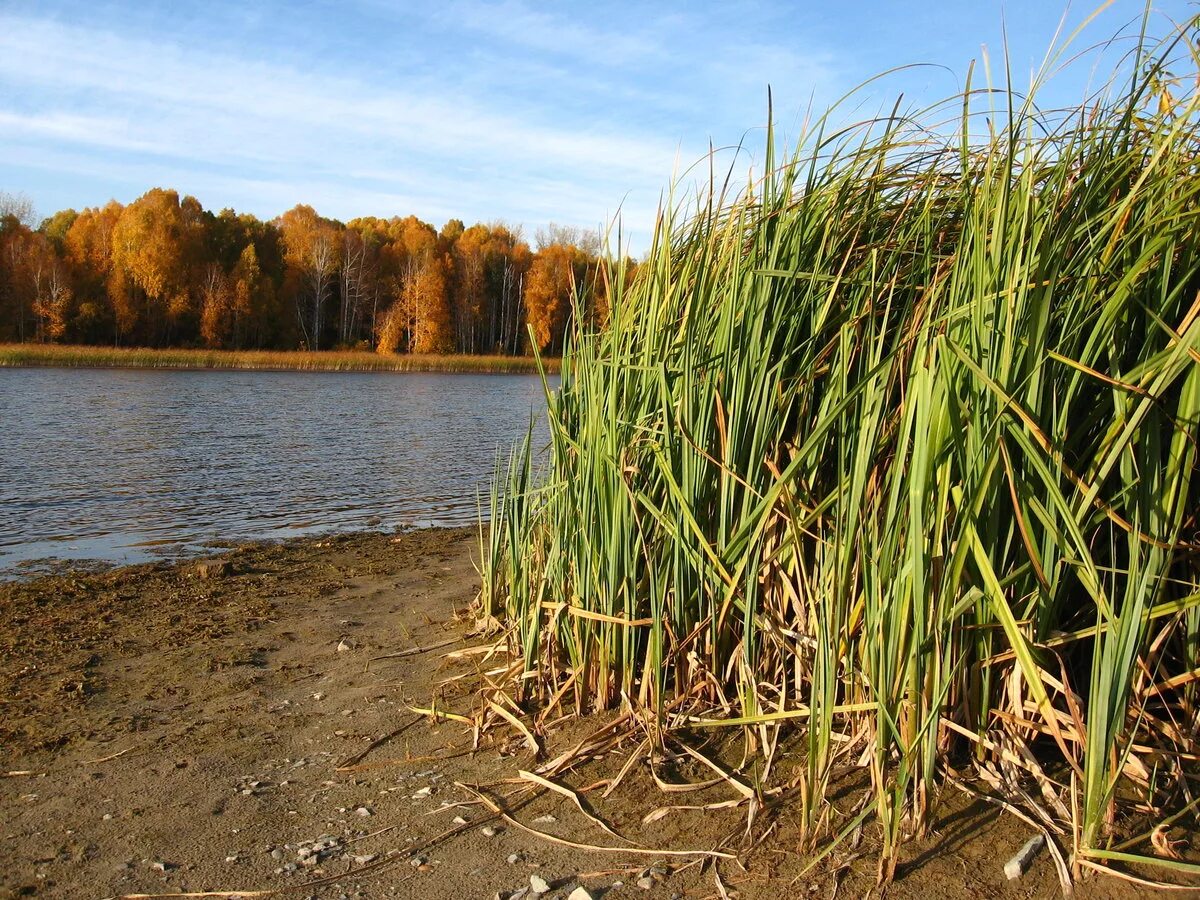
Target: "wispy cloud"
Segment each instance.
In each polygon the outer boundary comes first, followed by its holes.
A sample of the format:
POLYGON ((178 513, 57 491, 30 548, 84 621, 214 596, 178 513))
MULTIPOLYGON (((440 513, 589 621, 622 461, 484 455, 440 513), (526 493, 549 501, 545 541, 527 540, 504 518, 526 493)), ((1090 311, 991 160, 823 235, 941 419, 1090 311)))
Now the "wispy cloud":
POLYGON ((396 85, 382 86, 355 76, 306 72, 289 65, 209 52, 199 48, 8 14, 0 20, 0 125, 9 137, 0 159, 19 164, 18 146, 40 143, 56 145, 59 164, 86 160, 91 175, 129 172, 119 157, 141 156, 149 169, 172 170, 184 177, 181 190, 206 177, 191 174, 187 163, 200 163, 243 172, 240 183, 255 183, 260 201, 264 185, 279 185, 269 193, 277 198, 299 193, 301 186, 330 202, 325 213, 342 216, 387 212, 521 218, 533 224, 555 219, 593 225, 615 208, 628 188, 657 193, 677 149, 673 142, 641 133, 519 117, 450 89, 436 93, 396 85), (407 207, 380 208, 397 201, 407 207))

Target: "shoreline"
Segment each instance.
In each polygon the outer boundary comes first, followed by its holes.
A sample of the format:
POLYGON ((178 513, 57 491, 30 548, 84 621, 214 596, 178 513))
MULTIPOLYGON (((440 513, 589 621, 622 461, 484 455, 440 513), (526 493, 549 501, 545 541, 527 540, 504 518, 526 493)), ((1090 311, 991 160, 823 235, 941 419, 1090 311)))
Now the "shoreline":
MULTIPOLYGON (((539 788, 520 776, 604 733, 616 714, 599 713, 541 721, 536 706, 510 707, 536 732, 539 752, 499 719, 476 736, 469 725, 427 710, 469 717, 479 712, 483 686, 504 683, 507 656, 486 654, 496 638, 472 633, 469 611, 479 589, 475 527, 305 537, 245 544, 199 558, 56 574, 0 584, 7 627, 0 630, 0 817, 5 822, 6 856, 0 871, 0 897, 111 898, 256 892, 327 899, 416 897, 428 900, 516 895, 536 877, 553 886, 544 898, 565 900, 580 886, 594 898, 704 898, 722 883, 747 900, 778 897, 781 883, 806 896, 863 896, 874 890, 879 835, 867 828, 856 851, 839 851, 810 870, 796 843, 798 820, 787 804, 774 806, 777 828, 747 844, 745 808, 706 767, 669 755, 652 767, 628 762, 637 742, 616 744, 551 776, 639 849, 626 850, 564 795, 539 788), (682 803, 661 789, 661 778, 693 785, 682 803), (489 811, 480 794, 503 807, 507 820, 489 811), (718 848, 739 861, 705 855, 718 848)), ((1007 883, 1000 867, 1028 838, 1027 828, 987 806, 950 791, 940 800, 944 833, 907 843, 892 898, 1057 896, 1059 883, 1047 853, 1041 854, 1021 882, 1007 883)), ((1104 879, 1078 884, 1076 897, 1133 898, 1131 886, 1104 879)), ((695 735, 724 766, 738 766, 740 742, 695 735)), ((780 782, 799 761, 800 736, 778 748, 780 782)))
MULTIPOLYGON (((0 368, 81 368, 328 372, 439 373, 465 374, 538 374, 538 359, 530 356, 411 354, 378 354, 371 351, 288 351, 266 350, 240 351, 196 349, 119 348, 82 345, 14 344, 0 344, 0 368)), ((558 373, 561 362, 557 359, 542 359, 546 374, 558 373)))

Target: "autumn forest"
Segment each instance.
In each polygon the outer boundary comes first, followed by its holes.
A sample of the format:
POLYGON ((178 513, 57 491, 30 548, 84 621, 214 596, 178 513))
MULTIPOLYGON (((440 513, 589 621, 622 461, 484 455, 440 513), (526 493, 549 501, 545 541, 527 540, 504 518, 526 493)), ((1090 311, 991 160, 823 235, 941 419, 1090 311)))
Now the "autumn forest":
POLYGON ((594 234, 552 225, 538 231, 532 248, 518 229, 501 223, 471 225, 452 219, 439 230, 415 217, 359 218, 344 223, 320 216, 311 206, 298 205, 270 222, 226 209, 214 214, 194 198, 156 187, 126 206, 112 200, 105 207, 59 211, 34 228, 28 209, 0 209, 0 341, 239 349, 293 349, 372 348, 384 353, 529 354, 559 354, 573 310, 601 322, 607 309, 598 264, 599 238, 594 234))

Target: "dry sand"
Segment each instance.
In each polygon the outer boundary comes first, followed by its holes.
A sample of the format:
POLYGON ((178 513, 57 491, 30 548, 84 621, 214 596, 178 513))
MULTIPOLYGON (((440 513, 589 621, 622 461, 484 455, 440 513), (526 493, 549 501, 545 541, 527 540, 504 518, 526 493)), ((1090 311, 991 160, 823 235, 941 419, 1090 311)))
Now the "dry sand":
MULTIPOLYGON (((537 876, 551 885, 547 898, 564 898, 582 884, 596 897, 813 897, 862 897, 875 890, 875 853, 870 830, 856 849, 844 845, 807 875, 788 811, 766 811, 747 839, 745 810, 676 811, 645 826, 641 817, 660 806, 729 800, 728 786, 683 795, 660 793, 645 765, 637 765, 613 795, 585 794, 595 811, 622 834, 649 850, 724 848, 739 861, 649 853, 584 851, 556 844, 493 817, 462 784, 479 785, 520 821, 538 830, 590 845, 620 846, 558 793, 528 791, 516 774, 536 764, 514 731, 494 729, 473 752, 471 730, 456 722, 432 723, 409 706, 472 711, 478 657, 454 653, 484 643, 467 635, 466 611, 478 589, 471 529, 374 534, 245 547, 223 555, 229 572, 201 579, 195 562, 138 566, 91 574, 67 573, 0 586, 0 774, 0 793, 0 897, 88 898, 261 890, 289 897, 505 898, 537 876)), ((1001 866, 1030 834, 1019 822, 954 796, 946 796, 936 835, 909 844, 890 897, 1058 897, 1054 869, 1044 851, 1023 880, 1007 883, 1001 866)), ((605 724, 603 717, 569 719, 545 734, 546 751, 553 755, 605 724)), ((625 756, 615 753, 564 775, 562 783, 582 789, 618 772, 625 756)), ((1082 884, 1078 896, 1136 896, 1138 892, 1110 879, 1082 884)), ((680 763, 671 778, 701 780, 705 775, 680 763)))

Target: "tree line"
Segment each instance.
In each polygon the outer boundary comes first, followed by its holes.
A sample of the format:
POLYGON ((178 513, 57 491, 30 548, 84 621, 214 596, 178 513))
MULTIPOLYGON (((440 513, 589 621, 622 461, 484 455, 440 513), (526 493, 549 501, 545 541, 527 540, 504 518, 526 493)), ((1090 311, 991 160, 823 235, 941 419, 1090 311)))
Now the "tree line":
POLYGON ((357 218, 345 223, 319 215, 310 205, 298 205, 270 222, 226 208, 215 213, 174 190, 155 188, 125 206, 113 200, 103 207, 59 211, 33 228, 31 207, 20 198, 0 193, 0 340, 229 349, 321 349, 374 347, 380 352, 495 354, 560 353, 569 322, 575 310, 601 323, 608 313, 597 235, 554 225, 538 231, 532 248, 519 229, 499 222, 469 226, 454 218, 439 230, 416 217, 357 218))

